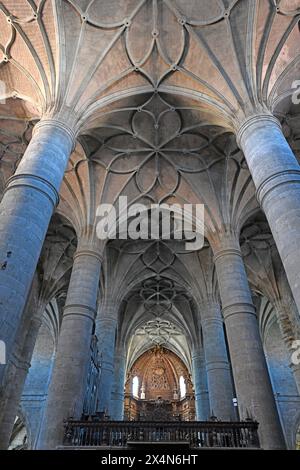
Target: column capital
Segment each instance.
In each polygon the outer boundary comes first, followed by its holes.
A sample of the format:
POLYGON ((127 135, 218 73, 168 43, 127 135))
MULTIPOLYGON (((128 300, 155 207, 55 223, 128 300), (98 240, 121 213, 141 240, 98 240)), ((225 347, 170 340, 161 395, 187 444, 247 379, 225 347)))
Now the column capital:
POLYGON ((264 127, 269 124, 270 125, 276 125, 282 131, 282 127, 280 121, 276 117, 270 113, 258 113, 248 117, 237 126, 236 137, 237 143, 240 149, 244 148, 243 147, 243 139, 246 133, 250 131, 252 132, 256 130, 254 129, 260 127, 263 125, 264 127))
POLYGON ((102 254, 98 251, 92 248, 83 248, 79 247, 75 253, 73 260, 74 258, 74 262, 76 258, 77 259, 82 256, 86 257, 87 256, 95 258, 101 263, 103 263, 103 258, 102 254))
POLYGON ((216 314, 213 316, 205 316, 201 317, 201 323, 202 327, 205 327, 215 325, 221 325, 223 324, 223 320, 221 312, 221 309, 220 309, 218 314, 216 314))
POLYGON ((105 314, 106 315, 98 317, 96 321, 98 325, 108 324, 113 326, 114 328, 116 325, 118 320, 116 316, 113 316, 105 314))
POLYGON ((56 128, 64 132, 65 132, 69 138, 71 143, 72 152, 73 151, 75 150, 77 134, 73 129, 64 122, 58 119, 54 118, 42 118, 35 126, 33 130, 33 135, 35 134, 41 129, 46 127, 51 128, 56 128))
POLYGON ((89 306, 90 305, 80 304, 73 304, 69 303, 71 304, 66 304, 64 310, 63 317, 64 321, 66 318, 71 319, 74 317, 82 317, 86 318, 90 320, 94 323, 96 315, 96 310, 89 306))
POLYGON ((33 174, 28 173, 26 174, 16 174, 10 177, 7 181, 5 189, 5 193, 13 189, 23 187, 31 188, 37 190, 47 198, 53 206, 53 210, 58 206, 60 198, 57 189, 48 181, 44 178, 33 174))
POLYGON ((230 317, 238 315, 238 316, 243 315, 252 315, 255 317, 257 316, 256 313, 254 305, 252 303, 244 302, 236 303, 225 305, 222 309, 223 316, 225 321, 230 317))
POLYGON ((225 370, 230 371, 231 368, 228 361, 227 357, 223 360, 219 358, 210 360, 206 360, 206 369, 208 373, 211 372, 213 372, 219 370, 223 371, 225 370))
POLYGON ((219 249, 219 250, 215 252, 213 259, 214 263, 216 263, 219 259, 224 257, 227 256, 238 256, 242 258, 242 254, 240 248, 231 248, 227 247, 229 248, 219 249))
POLYGON ((209 237, 209 242, 211 246, 213 253, 213 259, 228 252, 228 254, 238 254, 240 253, 239 230, 228 230, 220 231, 216 232, 209 237))
POLYGON ((256 194, 257 199, 262 208, 264 207, 264 203, 267 196, 275 191, 277 188, 282 187, 287 185, 300 184, 300 169, 296 168, 288 169, 284 171, 280 170, 269 177, 263 180, 259 186, 257 187, 256 194))

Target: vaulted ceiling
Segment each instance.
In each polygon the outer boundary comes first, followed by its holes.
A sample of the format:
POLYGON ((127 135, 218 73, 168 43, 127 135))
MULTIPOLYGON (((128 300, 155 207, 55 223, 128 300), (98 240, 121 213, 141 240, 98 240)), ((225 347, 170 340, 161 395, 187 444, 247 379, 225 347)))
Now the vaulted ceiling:
MULTIPOLYGON (((281 287, 280 274, 281 265, 267 227, 260 217, 253 184, 243 155, 237 146, 234 131, 247 116, 260 111, 275 113, 283 123, 283 130, 296 155, 300 158, 298 109, 290 103, 294 80, 300 79, 300 45, 299 36, 300 0, 2 0, 0 6, 0 193, 15 170, 31 138, 33 125, 42 117, 61 119, 78 132, 78 143, 70 159, 60 194, 60 205, 51 225, 39 267, 44 273, 43 296, 48 299, 65 290, 77 237, 94 237, 96 228, 96 208, 101 203, 116 203, 119 195, 126 195, 130 203, 138 202, 199 203, 205 205, 205 235, 210 244, 221 228, 231 227, 242 232, 243 250, 251 284, 255 291, 276 301, 281 287)), ((103 270, 103 293, 117 297, 122 307, 122 316, 119 327, 131 345, 132 360, 152 345, 153 331, 160 330, 159 321, 168 322, 168 342, 187 364, 189 360, 189 351, 199 337, 198 306, 207 295, 218 296, 210 249, 206 246, 198 255, 184 253, 177 244, 115 243, 107 247, 107 260, 103 270), (151 302, 142 296, 157 291, 161 310, 153 311, 151 302), (165 292, 172 292, 172 299, 166 309, 165 292)), ((48 307, 47 319, 57 331, 57 307, 48 307)))
POLYGON ((112 0, 108 2, 92 0, 3 0, 0 5, 1 44, 0 61, 1 67, 0 78, 7 85, 6 96, 23 98, 28 104, 29 112, 38 114, 60 114, 81 126, 96 127, 95 122, 106 107, 121 99, 158 91, 177 96, 180 102, 198 104, 211 121, 219 121, 232 125, 237 117, 244 116, 258 108, 274 108, 291 90, 291 85, 298 67, 300 50, 298 25, 300 8, 299 0, 112 0))

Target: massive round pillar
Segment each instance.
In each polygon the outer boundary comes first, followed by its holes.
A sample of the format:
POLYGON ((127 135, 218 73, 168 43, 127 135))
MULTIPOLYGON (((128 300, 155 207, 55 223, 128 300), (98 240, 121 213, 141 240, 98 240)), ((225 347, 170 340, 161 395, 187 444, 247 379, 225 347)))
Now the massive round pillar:
POLYGON ((101 265, 101 258, 98 252, 93 249, 79 247, 75 255, 71 278, 64 311, 50 386, 48 396, 43 427, 39 444, 39 448, 46 449, 54 449, 59 445, 63 444, 64 427, 63 422, 70 417, 80 419, 83 409, 83 405, 87 382, 87 377, 90 359, 90 348, 95 318, 101 265))
POLYGON ((112 392, 111 397, 110 411, 110 415, 111 419, 116 421, 120 421, 124 419, 124 405, 125 393, 124 395, 126 368, 126 356, 124 348, 116 350, 114 361, 114 380, 112 392))
POLYGON ((238 133, 238 143, 243 151, 257 191, 257 198, 267 218, 280 255, 299 311, 300 311, 300 184, 300 167, 282 132, 280 123, 276 118, 270 115, 258 115, 250 118, 243 123, 238 133))
POLYGON ((34 349, 35 344, 42 321, 41 318, 35 317, 33 313, 33 318, 29 325, 28 332, 25 336, 23 347, 17 353, 13 353, 11 357, 11 362, 8 371, 8 382, 3 399, 3 409, 1 414, 0 437, 0 449, 5 450, 8 448, 10 439, 13 429, 15 420, 18 413, 18 409, 24 386, 31 363, 30 363, 34 349))
POLYGON ((214 258, 217 274, 231 361, 232 368, 240 415, 241 419, 246 419, 249 413, 259 424, 259 434, 261 446, 266 449, 277 449, 285 447, 284 440, 279 419, 260 336, 258 323, 254 307, 237 236, 233 234, 220 234, 219 242, 213 246, 214 258))
POLYGON ((100 366, 100 372, 98 390, 98 406, 97 408, 99 412, 104 412, 110 416, 110 409, 112 389, 114 380, 114 361, 117 321, 117 316, 118 310, 117 306, 113 300, 107 299, 102 304, 99 318, 96 321, 96 334, 98 339, 98 343, 100 366))
POLYGON ((194 385, 195 401, 196 413, 196 417, 198 421, 208 421, 210 414, 210 408, 208 390, 207 377, 205 363, 204 354, 203 349, 197 348, 193 350, 192 359, 192 372, 194 385))
POLYGON ((18 410, 23 389, 28 372, 35 344, 42 321, 42 308, 38 301, 38 283, 36 278, 33 282, 26 306, 20 322, 14 345, 14 349, 6 368, 3 382, 4 384, 0 394, 0 449, 4 450, 8 448, 9 442, 18 410))
MULTIPOLYGON (((58 194, 68 160, 75 143, 75 137, 72 131, 63 123, 53 120, 42 120, 35 128, 34 134, 14 176, 9 179, 0 207, 0 340, 4 341, 6 345, 7 357, 10 357, 16 334, 27 298, 33 277, 51 217, 59 199, 58 194)), ((0 384, 2 380, 5 366, 0 364, 0 384)))
POLYGON ((223 322, 219 304, 212 301, 204 304, 201 308, 201 322, 202 326, 204 350, 208 385, 210 408, 212 414, 223 421, 230 421, 234 420, 235 416, 233 404, 233 390, 231 374, 226 345, 223 326, 223 322))

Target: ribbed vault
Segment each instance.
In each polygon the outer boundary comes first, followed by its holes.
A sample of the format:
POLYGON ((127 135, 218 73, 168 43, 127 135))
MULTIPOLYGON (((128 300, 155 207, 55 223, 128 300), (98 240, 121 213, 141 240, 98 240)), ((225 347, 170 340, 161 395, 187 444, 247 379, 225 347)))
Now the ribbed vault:
MULTIPOLYGON (((271 332, 279 329, 287 347, 299 336, 299 317, 275 243, 258 203, 253 182, 244 156, 237 143, 236 132, 247 117, 260 113, 273 114, 281 121, 284 134, 300 162, 299 110, 292 102, 293 82, 299 79, 300 55, 299 27, 300 15, 300 0, 113 0, 101 2, 94 0, 3 0, 0 6, 0 195, 14 174, 34 132, 34 126, 41 119, 53 118, 74 131, 77 141, 64 175, 59 203, 50 224, 32 286, 27 309, 15 341, 16 350, 21 356, 25 347, 25 327, 37 319, 36 334, 41 323, 55 346, 60 331, 62 314, 77 246, 89 247, 103 257, 98 303, 99 318, 105 309, 116 316, 117 327, 111 336, 116 342, 116 352, 125 351, 127 371, 146 353, 158 345, 177 355, 190 373, 195 356, 199 364, 204 347, 202 333, 207 305, 221 306, 212 250, 224 234, 230 233, 240 237, 242 253, 258 316, 261 335, 266 344, 271 332), (100 204, 111 204, 118 210, 120 196, 127 196, 129 206, 141 202, 148 208, 153 204, 204 204, 204 248, 195 252, 186 250, 184 242, 173 240, 98 240, 96 236, 98 219, 97 210, 100 204), (32 319, 30 307, 38 313, 32 319)), ((219 333, 223 328, 220 310, 219 333)))
POLYGON ((237 114, 240 118, 260 109, 271 109, 289 93, 299 61, 298 25, 300 8, 298 0, 265 0, 257 2, 250 0, 215 0, 203 1, 135 0, 129 1, 117 0, 101 5, 101 14, 96 1, 74 0, 9 1, 1 2, 0 14, 1 28, 1 79, 7 84, 6 97, 17 96, 34 106, 39 114, 60 115, 72 122, 85 125, 86 119, 95 127, 94 121, 105 106, 121 96, 132 96, 148 90, 167 91, 187 99, 194 98, 210 113, 212 122, 219 117, 228 125, 233 125, 237 114))

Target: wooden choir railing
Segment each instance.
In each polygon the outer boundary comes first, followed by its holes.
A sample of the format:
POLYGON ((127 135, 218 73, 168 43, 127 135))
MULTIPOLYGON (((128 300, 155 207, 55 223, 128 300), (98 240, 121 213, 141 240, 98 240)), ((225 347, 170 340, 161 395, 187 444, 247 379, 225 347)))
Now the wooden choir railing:
POLYGON ((211 448, 215 447, 232 448, 259 448, 258 429, 258 423, 248 420, 243 422, 145 422, 87 421, 82 421, 68 420, 65 424, 65 431, 64 446, 73 446, 80 447, 93 446, 126 447, 128 443, 155 443, 159 442, 172 443, 188 443, 191 448, 211 448))

